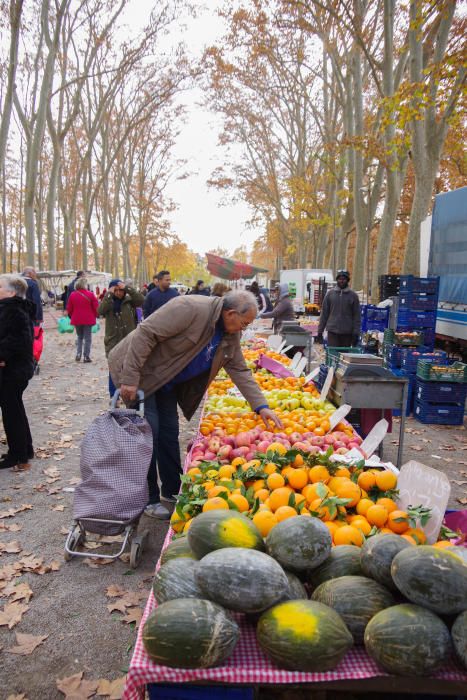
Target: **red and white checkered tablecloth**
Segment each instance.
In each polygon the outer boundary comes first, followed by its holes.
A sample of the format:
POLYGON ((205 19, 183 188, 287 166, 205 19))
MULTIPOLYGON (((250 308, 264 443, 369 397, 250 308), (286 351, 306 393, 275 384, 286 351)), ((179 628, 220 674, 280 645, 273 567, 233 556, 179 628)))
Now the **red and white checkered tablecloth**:
MULTIPOLYGON (((194 669, 172 668, 159 665, 153 662, 145 651, 142 640, 142 632, 146 619, 156 606, 156 602, 151 591, 139 628, 135 647, 127 676, 122 700, 143 700, 146 685, 153 683, 186 683, 202 681, 232 685, 239 684, 247 685, 278 684, 311 684, 329 681, 350 680, 358 680, 386 675, 367 654, 362 646, 352 648, 334 671, 319 673, 294 672, 281 669, 273 664, 260 648, 256 640, 255 628, 253 624, 247 621, 244 615, 233 613, 241 629, 240 638, 232 655, 223 665, 205 669, 194 669)), ((451 661, 433 678, 455 681, 464 681, 467 688, 467 674, 451 661)), ((162 548, 163 553, 173 537, 173 531, 169 529, 162 548)), ((188 469, 191 459, 192 447, 185 460, 184 471, 188 469)), ((160 559, 156 566, 156 571, 160 566, 160 559)), ((194 444, 200 436, 199 432, 194 444)))
MULTIPOLYGON (((241 628, 240 638, 233 654, 223 665, 205 669, 193 669, 171 668, 154 663, 147 654, 142 643, 142 631, 146 618, 157 605, 151 591, 141 622, 133 655, 127 676, 126 684, 122 700, 142 700, 146 684, 154 683, 186 683, 203 681, 233 685, 238 684, 307 684, 341 680, 357 680, 386 675, 366 653, 363 647, 353 647, 334 671, 319 673, 294 672, 283 670, 273 664, 262 651, 256 641, 255 628, 243 615, 233 614, 241 628)), ((441 671, 434 675, 435 678, 456 681, 465 681, 467 688, 467 673, 463 672, 454 662, 449 662, 441 671)), ((167 547, 172 537, 172 533, 169 529, 163 548, 167 547)))

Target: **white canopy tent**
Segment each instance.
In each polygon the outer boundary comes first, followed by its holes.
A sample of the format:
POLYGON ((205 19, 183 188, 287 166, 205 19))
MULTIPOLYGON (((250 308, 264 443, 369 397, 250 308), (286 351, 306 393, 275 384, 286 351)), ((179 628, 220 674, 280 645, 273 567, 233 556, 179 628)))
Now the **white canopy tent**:
MULTIPOLYGON (((63 271, 40 271, 36 274, 40 282, 41 289, 47 292, 51 292, 56 296, 61 296, 64 286, 70 284, 78 272, 74 270, 65 270, 63 271)), ((107 288, 112 277, 111 273, 96 271, 85 271, 85 275, 90 289, 94 292, 97 286, 101 290, 107 288)))

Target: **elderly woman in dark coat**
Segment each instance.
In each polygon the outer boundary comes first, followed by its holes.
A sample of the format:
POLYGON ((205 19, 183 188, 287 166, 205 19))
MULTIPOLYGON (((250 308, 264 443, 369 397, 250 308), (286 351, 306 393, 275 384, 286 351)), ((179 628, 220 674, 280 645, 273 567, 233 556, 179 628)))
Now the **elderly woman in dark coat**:
POLYGON ((26 299, 27 287, 26 280, 19 275, 5 274, 0 276, 0 407, 9 451, 0 461, 0 469, 11 468, 15 471, 23 471, 30 468, 29 459, 34 456, 31 434, 22 396, 34 372, 33 355, 33 324, 35 309, 33 304, 26 299))

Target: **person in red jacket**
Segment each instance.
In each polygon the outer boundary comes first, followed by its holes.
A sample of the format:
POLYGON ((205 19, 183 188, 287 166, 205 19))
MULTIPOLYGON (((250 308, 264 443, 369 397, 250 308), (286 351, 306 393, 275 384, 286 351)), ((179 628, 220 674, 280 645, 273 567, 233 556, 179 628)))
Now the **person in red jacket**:
POLYGON ((87 289, 87 281, 85 277, 81 277, 76 281, 74 290, 68 299, 66 313, 69 315, 71 324, 75 327, 77 336, 76 345, 76 354, 75 361, 80 362, 84 343, 84 363, 91 362, 90 354, 92 339, 92 327, 96 324, 98 302, 96 296, 87 289))

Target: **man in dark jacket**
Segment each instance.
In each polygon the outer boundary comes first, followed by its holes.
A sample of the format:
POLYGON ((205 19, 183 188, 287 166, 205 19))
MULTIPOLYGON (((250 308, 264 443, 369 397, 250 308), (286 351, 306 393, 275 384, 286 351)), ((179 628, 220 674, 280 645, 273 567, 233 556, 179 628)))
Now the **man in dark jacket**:
MULTIPOLYGON (((108 291, 99 305, 97 311, 99 315, 104 317, 106 321, 104 342, 106 355, 127 335, 136 328, 136 308, 140 307, 143 303, 144 299, 143 295, 131 287, 127 286, 119 279, 115 279, 110 282, 108 291)), ((109 373, 109 391, 111 398, 115 391, 115 387, 109 373)))
POLYGON ((34 317, 34 322, 39 325, 43 320, 43 312, 42 303, 39 285, 37 281, 37 275, 36 270, 32 267, 24 267, 22 275, 27 282, 28 288, 26 294, 26 298, 33 303, 35 308, 34 317))
POLYGON ((71 294, 75 289, 75 285, 77 280, 84 275, 84 271, 78 271, 76 276, 68 286, 67 291, 67 296, 64 305, 64 309, 66 309, 67 303, 69 298, 71 294))
POLYGON ((145 319, 152 313, 174 298, 180 296, 177 290, 170 287, 171 283, 170 271, 162 270, 157 275, 158 286, 153 289, 149 292, 144 300, 143 309, 143 315, 145 319))
POLYGON ((34 456, 31 434, 22 396, 34 372, 33 355, 33 322, 35 315, 33 303, 26 298, 28 287, 26 279, 18 275, 0 275, 0 405, 9 452, 0 459, 0 469, 13 467, 14 471, 24 471, 30 468, 29 460, 34 456))
POLYGON ((350 276, 347 270, 339 270, 336 276, 336 286, 327 292, 322 307, 316 342, 323 343, 323 332, 327 328, 328 336, 328 346, 333 347, 350 347, 358 345, 361 325, 361 315, 358 295, 349 287, 350 276))

